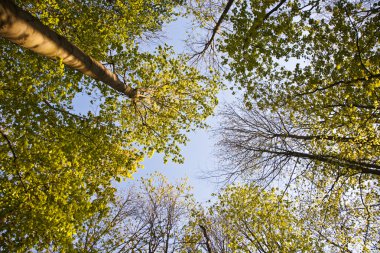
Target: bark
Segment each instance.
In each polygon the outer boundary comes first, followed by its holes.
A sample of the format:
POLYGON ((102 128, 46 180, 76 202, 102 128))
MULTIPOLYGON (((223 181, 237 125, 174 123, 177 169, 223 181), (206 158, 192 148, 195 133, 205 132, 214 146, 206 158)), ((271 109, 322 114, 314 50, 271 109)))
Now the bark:
POLYGON ((0 0, 0 36, 9 40, 16 44, 29 49, 41 55, 56 59, 62 59, 64 64, 108 85, 115 90, 131 98, 136 97, 137 91, 131 87, 124 84, 118 77, 99 62, 87 55, 77 47, 69 42, 66 38, 58 34, 43 24, 36 18, 16 5, 10 0, 0 0))
POLYGON ((205 242, 207 250, 208 253, 212 253, 212 249, 210 243, 210 239, 207 232, 206 228, 203 225, 199 225, 206 240, 206 244, 205 242))
POLYGON ((277 156, 283 156, 294 157, 316 161, 324 162, 330 164, 334 165, 341 166, 353 169, 365 174, 370 174, 380 176, 380 165, 374 163, 370 163, 358 161, 350 160, 338 157, 324 155, 312 154, 300 152, 289 150, 281 150, 261 148, 260 147, 256 148, 252 148, 252 149, 245 147, 245 149, 251 150, 255 152, 273 154, 277 156))

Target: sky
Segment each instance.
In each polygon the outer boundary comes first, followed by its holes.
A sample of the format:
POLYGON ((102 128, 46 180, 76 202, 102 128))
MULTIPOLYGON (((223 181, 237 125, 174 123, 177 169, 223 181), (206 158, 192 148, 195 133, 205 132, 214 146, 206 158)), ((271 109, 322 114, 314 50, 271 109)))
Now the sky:
MULTIPOLYGON (((217 192, 220 185, 217 184, 215 178, 205 178, 218 168, 218 162, 215 153, 215 146, 216 138, 213 131, 219 124, 216 116, 208 118, 206 122, 210 127, 207 129, 198 129, 194 132, 188 133, 189 143, 181 148, 181 153, 185 159, 184 164, 177 164, 169 161, 167 164, 164 164, 162 155, 157 153, 150 158, 146 158, 143 164, 144 168, 137 171, 133 176, 134 181, 142 177, 149 177, 150 174, 157 171, 164 175, 173 184, 181 178, 188 178, 188 184, 193 187, 192 193, 198 202, 205 202, 211 198, 211 194, 217 192)), ((186 46, 184 41, 187 37, 187 31, 190 31, 190 22, 183 18, 179 18, 178 20, 167 25, 164 29, 164 36, 159 43, 165 43, 172 46, 177 53, 181 53, 185 51, 186 46)), ((77 112, 86 114, 89 109, 95 112, 98 110, 97 105, 90 105, 90 97, 80 96, 74 101, 75 107, 77 112)), ((219 104, 216 110, 226 102, 231 102, 234 98, 229 91, 221 91, 218 96, 219 100, 219 104)), ((128 178, 126 181, 115 185, 120 192, 129 187, 132 182, 128 178)), ((159 44, 155 43, 151 43, 143 46, 145 50, 153 50, 159 44)))
MULTIPOLYGON (((218 191, 218 186, 213 179, 205 179, 204 177, 210 174, 211 171, 216 170, 218 166, 218 162, 215 155, 215 147, 216 138, 212 131, 219 124, 216 116, 208 118, 207 122, 211 127, 208 129, 199 129, 193 132, 188 135, 190 142, 180 150, 185 159, 184 164, 177 164, 170 162, 164 164, 161 154, 155 154, 151 159, 147 159, 143 162, 144 168, 133 175, 134 179, 146 176, 155 171, 157 171, 164 175, 173 183, 178 179, 187 177, 189 185, 193 187, 193 193, 197 201, 204 202, 211 198, 211 194, 218 191)), ((164 42, 173 46, 177 53, 183 52, 185 48, 185 40, 187 36, 186 32, 190 30, 190 26, 189 21, 183 18, 179 18, 178 20, 167 25, 164 30, 165 34, 164 42)), ((222 91, 219 95, 219 106, 223 104, 226 100, 231 100, 231 95, 228 94, 228 91, 222 91)))

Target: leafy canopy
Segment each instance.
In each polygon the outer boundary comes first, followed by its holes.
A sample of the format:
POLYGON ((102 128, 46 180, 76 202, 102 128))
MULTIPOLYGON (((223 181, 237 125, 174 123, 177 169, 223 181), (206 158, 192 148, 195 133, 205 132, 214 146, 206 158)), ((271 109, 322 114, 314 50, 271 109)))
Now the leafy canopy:
POLYGON ((33 248, 40 252, 48 246, 70 243, 80 223, 95 213, 107 209, 107 203, 113 200, 115 191, 110 181, 132 176, 143 157, 156 151, 164 153, 168 160, 170 156, 174 161, 181 162, 180 147, 188 141, 185 133, 197 127, 204 127, 204 119, 211 114, 217 102, 215 95, 218 88, 217 79, 203 75, 187 64, 187 56, 175 54, 169 46, 159 46, 152 52, 141 50, 143 44, 158 35, 164 23, 172 21, 179 14, 177 10, 181 3, 177 1, 100 1, 15 1, 18 5, 31 13, 49 27, 65 37, 92 57, 105 64, 118 74, 125 82, 143 90, 145 96, 137 100, 131 100, 116 93, 108 87, 64 66, 61 62, 50 60, 23 49, 5 40, 0 41, 2 52, 0 60, 0 132, 0 167, 1 196, 0 205, 1 226, 0 236, 3 243, 0 248, 4 251, 24 251, 33 248), (80 103, 90 99, 91 105, 84 109, 80 103), (80 115, 77 111, 87 111, 80 115))
POLYGON ((292 124, 305 130, 309 135, 326 137, 314 140, 312 147, 314 153, 325 154, 345 160, 369 163, 378 171, 379 141, 378 120, 380 73, 379 37, 378 24, 380 19, 378 2, 374 1, 237 1, 228 21, 233 30, 223 32, 219 49, 226 54, 223 61, 231 68, 227 78, 234 81, 239 88, 243 88, 247 108, 257 107, 289 115, 292 124))
POLYGON ((230 185, 216 196, 218 200, 205 211, 202 209, 194 212, 193 219, 188 228, 187 240, 189 242, 189 247, 194 246, 194 250, 204 248, 205 243, 209 245, 207 252, 242 252, 311 252, 309 251, 318 252, 318 243, 310 230, 306 229, 306 221, 297 215, 296 205, 288 200, 288 196, 274 189, 267 191, 253 184, 230 185))
MULTIPOLYGON (((221 125, 221 151, 228 162, 227 175, 253 180, 271 182, 276 177, 282 182, 290 184, 295 182, 293 190, 307 199, 305 206, 312 205, 316 208, 305 216, 318 226, 319 237, 340 251, 369 251, 378 249, 376 233, 379 223, 378 203, 380 166, 379 160, 380 152, 379 109, 380 75, 379 32, 380 10, 378 1, 365 0, 351 1, 347 0, 335 1, 280 0, 274 1, 245 0, 235 2, 224 19, 224 25, 219 33, 217 47, 227 73, 226 78, 234 84, 233 90, 241 90, 244 97, 244 106, 230 108, 223 113, 225 121, 221 125)), ((201 21, 209 20, 205 15, 201 21)))

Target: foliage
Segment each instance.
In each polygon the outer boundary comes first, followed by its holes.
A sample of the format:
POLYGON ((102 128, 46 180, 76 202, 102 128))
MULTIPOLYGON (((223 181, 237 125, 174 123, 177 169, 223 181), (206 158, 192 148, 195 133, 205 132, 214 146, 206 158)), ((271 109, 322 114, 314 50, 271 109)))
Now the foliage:
POLYGON ((295 187, 300 200, 298 209, 307 223, 307 229, 311 231, 317 237, 324 252, 377 252, 379 249, 379 237, 378 233, 380 224, 379 193, 380 191, 378 181, 364 174, 354 176, 338 175, 330 180, 325 177, 313 178, 312 181, 299 180, 295 187))
MULTIPOLYGON (((308 136, 318 136, 309 142, 314 154, 321 154, 343 161, 350 161, 357 163, 370 164, 369 168, 373 169, 375 174, 379 174, 379 162, 378 99, 380 74, 379 69, 379 35, 378 24, 380 16, 378 3, 372 1, 237 1, 228 20, 233 28, 232 32, 224 31, 220 49, 227 55, 223 61, 232 69, 226 78, 234 80, 239 89, 244 88, 245 105, 249 109, 257 106, 261 109, 284 114, 295 128, 302 128, 308 136)), ((349 165, 345 168, 361 171, 362 170, 349 165)), ((341 170, 340 166, 334 170, 341 170)))
POLYGON ((248 110, 242 106, 227 106, 223 112, 225 120, 220 128, 222 135, 219 143, 221 159, 226 162, 223 170, 218 171, 219 175, 228 175, 231 180, 241 178, 267 185, 277 181, 302 203, 298 209, 302 214, 309 230, 315 234, 321 243, 320 247, 323 251, 330 252, 340 251, 365 252, 376 251, 378 238, 379 220, 379 181, 363 163, 359 164, 341 159, 323 153, 317 154, 312 145, 314 140, 319 141, 322 137, 312 135, 307 130, 307 126, 293 124, 286 115, 286 113, 272 113, 253 108, 248 110))
POLYGON ((305 228, 305 220, 296 216, 295 205, 286 199, 283 194, 277 193, 275 189, 268 191, 263 190, 262 188, 252 184, 250 185, 231 185, 219 194, 216 202, 208 208, 208 212, 196 212, 188 233, 189 241, 198 241, 198 250, 202 244, 205 251, 208 248, 207 252, 318 252, 317 247, 318 242, 313 237, 311 232, 305 228), (204 246, 208 240, 209 247, 204 246))
MULTIPOLYGON (((268 183, 276 179, 297 193, 304 204, 300 207, 309 226, 316 234, 321 242, 321 250, 365 252, 378 250, 379 202, 378 182, 380 173, 379 154, 379 85, 380 81, 379 62, 379 26, 380 10, 378 1, 365 0, 353 1, 344 0, 334 1, 281 0, 275 1, 244 0, 234 2, 232 9, 224 18, 223 27, 216 37, 220 57, 227 73, 225 77, 235 85, 231 89, 244 95, 244 104, 227 108, 223 113, 223 121, 220 125, 220 155, 227 163, 223 171, 218 171, 219 175, 226 175, 231 179, 240 178, 268 183)), ((211 21, 205 16, 200 16, 200 22, 211 21)), ((217 16, 210 20, 219 20, 217 16)))
POLYGON ((65 37, 92 57, 106 64, 128 83, 144 89, 144 97, 133 101, 121 96, 106 86, 65 67, 61 62, 49 60, 3 40, 0 41, 2 52, 0 63, 0 132, 0 169, 1 190, 0 211, 1 223, 0 236, 3 243, 0 247, 2 251, 25 251, 32 248, 40 252, 51 246, 69 244, 81 223, 96 213, 106 212, 108 203, 114 199, 114 190, 110 181, 128 177, 138 168, 143 157, 157 151, 176 161, 182 162, 179 146, 187 142, 185 132, 204 125, 203 121, 212 111, 217 102, 215 96, 218 85, 216 79, 203 75, 187 64, 187 56, 176 56, 168 46, 157 47, 156 52, 144 52, 141 48, 144 41, 157 36, 164 23, 173 20, 178 14, 176 8, 180 3, 176 1, 48 1, 17 1, 17 4, 37 17, 45 24, 65 37), (79 104, 89 98, 92 105, 87 108, 79 104))

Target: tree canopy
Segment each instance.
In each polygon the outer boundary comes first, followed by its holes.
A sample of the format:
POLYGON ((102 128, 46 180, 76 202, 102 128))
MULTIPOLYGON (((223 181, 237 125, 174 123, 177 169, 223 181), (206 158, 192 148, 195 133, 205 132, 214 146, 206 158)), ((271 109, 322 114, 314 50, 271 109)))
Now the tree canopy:
POLYGON ((45 25, 59 34, 93 58, 102 63, 128 85, 141 90, 140 99, 132 99, 117 92, 106 85, 65 66, 61 59, 51 60, 16 45, 4 39, 0 40, 2 52, 0 63, 0 132, 1 198, 0 202, 1 224, 0 236, 2 242, 1 251, 23 251, 34 248, 39 251, 50 245, 70 243, 80 223, 95 213, 107 209, 107 203, 113 200, 115 190, 111 183, 129 177, 139 167, 142 159, 156 151, 164 153, 166 159, 183 162, 179 147, 187 142, 186 132, 198 127, 205 127, 204 119, 211 114, 217 102, 215 95, 219 85, 212 76, 206 76, 187 64, 187 55, 176 55, 168 45, 159 45, 152 51, 143 50, 143 45, 158 36, 164 24, 173 20, 178 16, 179 1, 14 1, 18 6, 28 12, 45 25), (79 101, 88 101, 88 108, 82 108, 79 101))
MULTIPOLYGON (((226 162, 224 168, 216 172, 231 179, 240 179, 258 182, 265 185, 278 181, 293 194, 297 193, 307 205, 315 206, 317 211, 311 211, 310 221, 318 223, 321 228, 319 237, 343 251, 365 251, 378 250, 375 236, 379 221, 379 176, 380 172, 379 127, 379 85, 380 81, 379 28, 380 10, 378 1, 292 1, 228 1, 219 13, 204 12, 199 19, 207 27, 210 23, 219 29, 210 29, 215 56, 221 58, 220 66, 224 69, 226 79, 232 83, 231 89, 244 97, 244 103, 227 107, 222 113, 223 120, 219 128, 219 157, 226 162), (329 237, 329 224, 335 228, 330 231, 335 237, 329 237), (318 217, 317 213, 323 213, 325 217, 318 217), (218 24, 221 17, 224 25, 218 24)), ((206 40, 205 47, 211 42, 206 40)))
POLYGON ((188 229, 188 235, 189 246, 195 252, 202 249, 208 253, 217 252, 225 253, 230 252, 258 252, 262 253, 269 252, 318 252, 319 244, 311 230, 306 229, 307 222, 297 214, 296 207, 285 195, 274 188, 268 191, 254 184, 242 184, 240 185, 230 185, 217 195, 217 200, 207 210, 201 209, 194 212, 193 218, 188 229))
POLYGON ((379 154, 378 108, 379 60, 379 33, 378 24, 380 16, 377 1, 237 1, 226 20, 233 29, 223 31, 219 49, 225 54, 223 62, 229 66, 228 80, 233 80, 237 87, 244 89, 245 106, 249 109, 255 107, 285 115, 294 127, 301 130, 309 136, 312 152, 317 155, 324 155, 348 163, 343 167, 365 173, 379 174, 378 158, 379 154))
POLYGON ((171 1, 151 0, 39 1, 1 0, 0 7, 1 56, 0 63, 0 251, 14 252, 35 251, 96 251, 115 250, 201 252, 369 252, 379 250, 380 207, 379 203, 380 147, 379 115, 380 69, 379 41, 380 2, 372 0, 311 0, 171 1), (202 28, 209 28, 210 35, 193 57, 202 57, 207 50, 233 91, 243 96, 243 103, 229 106, 221 113, 223 118, 219 128, 219 158, 227 162, 219 173, 246 183, 227 186, 208 208, 196 208, 185 184, 171 185, 160 175, 156 184, 153 179, 143 179, 140 190, 128 192, 122 199, 116 198, 114 182, 129 178, 140 167, 144 158, 156 152, 164 153, 164 161, 184 162, 179 149, 188 141, 187 132, 205 126, 204 120, 212 114, 217 102, 216 94, 220 86, 218 72, 200 70, 188 64, 190 55, 176 53, 171 47, 159 41, 163 26, 180 16, 192 14, 202 28), (39 36, 54 42, 52 54, 34 40, 39 36), (27 28, 13 35, 12 21, 25 23, 27 28), (282 186, 281 191, 272 187, 276 181, 282 186), (77 52, 67 56, 67 47, 77 52), (18 10, 10 13, 7 6, 18 10), (149 42, 156 46, 147 50, 149 42), (68 47, 58 46, 63 41, 68 47))
MULTIPOLYGON (((351 175, 369 174, 376 179, 380 173, 379 154, 378 104, 379 80, 379 35, 378 22, 380 17, 379 3, 374 1, 228 1, 224 9, 230 11, 222 13, 224 25, 219 31, 212 30, 212 38, 216 38, 216 45, 225 70, 225 78, 233 83, 231 89, 241 90, 244 98, 244 105, 228 109, 224 112, 225 120, 221 128, 221 151, 232 159, 236 166, 242 165, 241 171, 249 169, 268 172, 265 177, 275 178, 290 160, 293 165, 302 161, 298 169, 312 168, 312 173, 332 177, 339 175, 351 175), (236 152, 227 152, 230 148, 236 152)), ((200 17, 201 22, 209 20, 208 14, 200 17)))

